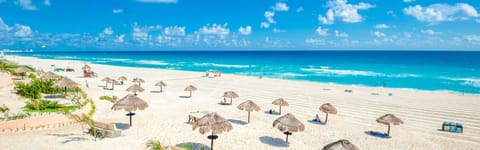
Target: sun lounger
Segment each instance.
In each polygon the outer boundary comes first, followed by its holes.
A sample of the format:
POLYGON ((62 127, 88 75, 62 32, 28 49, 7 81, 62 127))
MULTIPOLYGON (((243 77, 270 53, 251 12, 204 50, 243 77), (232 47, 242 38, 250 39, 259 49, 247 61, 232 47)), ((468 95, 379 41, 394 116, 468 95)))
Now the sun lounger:
POLYGON ((351 93, 354 91, 347 89, 345 90, 344 91, 344 92, 351 93))
POLYGON ((109 123, 110 124, 99 122, 94 122, 94 126, 99 134, 100 132, 102 136, 103 134, 103 137, 110 138, 117 137, 121 136, 121 131, 116 128, 115 124, 109 123))
POLYGON ((55 67, 54 72, 61 72, 62 70, 62 72, 66 70, 63 68, 56 68, 55 67))
POLYGON ((445 121, 444 123, 443 121, 442 127, 442 131, 452 132, 457 133, 463 133, 463 125, 461 123, 451 122, 445 121))

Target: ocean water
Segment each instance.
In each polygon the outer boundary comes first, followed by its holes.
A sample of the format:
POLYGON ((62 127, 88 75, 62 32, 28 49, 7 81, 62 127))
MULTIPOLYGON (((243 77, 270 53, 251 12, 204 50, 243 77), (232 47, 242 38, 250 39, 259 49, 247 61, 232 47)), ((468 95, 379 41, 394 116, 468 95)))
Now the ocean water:
POLYGON ((154 68, 195 71, 203 72, 209 69, 220 70, 225 73, 297 80, 301 80, 348 85, 415 89, 433 91, 441 91, 462 92, 476 94, 480 94, 480 52, 417 51, 274 51, 158 51, 154 52, 148 51, 118 51, 114 52, 44 52, 16 53, 12 55, 29 56, 41 58, 69 60, 79 60, 97 64, 102 64, 120 66, 154 68))

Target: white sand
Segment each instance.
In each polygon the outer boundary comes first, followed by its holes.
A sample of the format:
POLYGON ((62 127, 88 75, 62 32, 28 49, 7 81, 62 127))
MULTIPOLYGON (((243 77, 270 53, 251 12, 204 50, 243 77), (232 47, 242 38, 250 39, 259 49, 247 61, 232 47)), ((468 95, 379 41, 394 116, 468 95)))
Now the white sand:
MULTIPOLYGON (((262 108, 262 112, 252 112, 251 123, 244 125, 233 123, 233 131, 220 134, 214 145, 215 149, 297 149, 301 150, 312 149, 320 149, 325 145, 340 139, 347 139, 362 149, 478 149, 480 145, 480 95, 467 95, 463 96, 449 93, 345 86, 308 82, 251 77, 225 74, 218 78, 201 78, 204 73, 170 70, 118 67, 94 64, 89 64, 100 77, 83 79, 81 69, 84 63, 75 61, 43 60, 27 57, 16 57, 14 60, 22 64, 27 64, 50 71, 52 63, 59 67, 72 66, 77 72, 62 72, 58 74, 67 76, 84 86, 81 86, 95 102, 97 109, 94 119, 98 121, 128 124, 127 112, 110 110, 112 103, 97 99, 103 95, 115 95, 120 98, 128 94, 125 89, 132 84, 131 79, 138 76, 147 82, 141 85, 146 91, 138 95, 150 104, 146 111, 138 111, 133 120, 133 127, 123 130, 121 137, 93 141, 91 137, 81 134, 80 125, 40 131, 16 132, 0 132, 0 148, 5 149, 145 149, 145 142, 151 139, 157 139, 166 145, 174 145, 182 143, 197 143, 209 145, 211 141, 197 131, 192 131, 191 125, 187 123, 189 112, 198 110, 216 112, 228 119, 247 121, 247 112, 238 110, 236 106, 246 100, 252 100, 262 108), (278 116, 267 115, 263 111, 279 108, 270 103, 280 97, 286 99, 291 106, 281 108, 283 112, 291 113, 305 124, 305 131, 293 134, 290 138, 288 147, 283 143, 285 136, 277 129, 272 127, 272 123, 278 116), (386 132, 387 126, 376 123, 375 118, 391 112, 406 123, 391 128, 392 139, 383 139, 365 134, 367 130, 386 132), (338 115, 329 115, 328 125, 319 125, 306 122, 318 113, 323 120, 324 114, 319 112, 319 106, 328 101, 338 109, 338 115), (441 126, 443 121, 458 121, 464 123, 464 133, 460 134, 437 131, 441 126), (131 81, 125 81, 126 85, 115 86, 115 91, 103 90, 101 86, 106 85, 99 80, 105 77, 117 78, 124 75, 131 81), (222 99, 223 92, 231 90, 237 92, 241 98, 233 100, 234 106, 225 106, 217 104, 222 99), (183 90, 189 83, 200 89, 194 92, 192 98, 180 98, 189 94, 183 90), (168 86, 164 88, 164 93, 157 93, 160 88, 153 85, 160 80, 165 81, 168 86), (354 93, 344 93, 344 89, 351 89, 354 93), (85 80, 88 80, 90 88, 85 87, 85 80), (375 91, 381 95, 370 95, 375 91), (393 96, 386 95, 393 92, 393 96)), ((15 104, 15 98, 7 97, 2 92, 0 104, 15 104)))

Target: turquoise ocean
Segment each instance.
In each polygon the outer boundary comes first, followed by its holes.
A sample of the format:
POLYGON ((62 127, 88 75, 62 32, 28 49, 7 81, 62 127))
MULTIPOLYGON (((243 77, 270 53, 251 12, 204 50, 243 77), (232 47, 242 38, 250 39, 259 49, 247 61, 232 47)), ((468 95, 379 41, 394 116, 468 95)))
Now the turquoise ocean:
POLYGON ((460 92, 475 94, 480 94, 480 52, 454 51, 109 51, 107 52, 45 52, 9 53, 13 55, 35 57, 44 59, 77 60, 98 64, 133 67, 153 68, 204 72, 209 69, 220 70, 225 73, 286 79, 291 80, 299 80, 348 85, 413 89, 418 90, 460 92))

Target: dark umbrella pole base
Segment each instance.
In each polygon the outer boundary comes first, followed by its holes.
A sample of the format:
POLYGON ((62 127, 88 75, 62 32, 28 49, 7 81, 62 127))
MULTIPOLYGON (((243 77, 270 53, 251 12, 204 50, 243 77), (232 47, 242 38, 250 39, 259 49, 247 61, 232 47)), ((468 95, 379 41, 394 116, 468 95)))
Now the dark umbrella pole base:
POLYGON ((218 135, 210 135, 206 137, 211 140, 211 150, 213 150, 213 141, 217 139, 218 137, 218 135))
POLYGON ((129 125, 132 126, 132 116, 136 115, 135 114, 135 113, 130 112, 125 115, 128 116, 129 116, 130 120, 129 125))
POLYGON ((287 131, 283 133, 286 135, 286 143, 288 144, 289 143, 288 140, 288 136, 291 135, 292 135, 292 133, 287 131))

